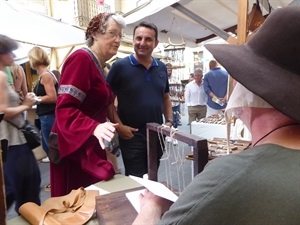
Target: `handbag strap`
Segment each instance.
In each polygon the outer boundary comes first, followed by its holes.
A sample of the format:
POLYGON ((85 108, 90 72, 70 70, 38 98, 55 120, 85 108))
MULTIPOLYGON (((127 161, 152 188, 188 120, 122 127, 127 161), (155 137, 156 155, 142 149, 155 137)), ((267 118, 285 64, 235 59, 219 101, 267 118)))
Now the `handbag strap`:
MULTIPOLYGON (((35 86, 36 84, 37 88, 36 92, 38 93, 39 87, 40 84, 41 86, 40 80, 41 82, 41 78, 40 76, 36 83, 35 86)), ((58 82, 58 81, 55 75, 52 71, 48 70, 46 71, 51 74, 56 82, 57 84, 58 82)))
POLYGON ((19 127, 10 121, 8 120, 3 120, 15 127, 19 130, 21 129, 23 129, 19 127))
POLYGON ((57 84, 58 82, 58 81, 55 75, 52 71, 48 70, 48 71, 53 77, 56 82, 57 84))

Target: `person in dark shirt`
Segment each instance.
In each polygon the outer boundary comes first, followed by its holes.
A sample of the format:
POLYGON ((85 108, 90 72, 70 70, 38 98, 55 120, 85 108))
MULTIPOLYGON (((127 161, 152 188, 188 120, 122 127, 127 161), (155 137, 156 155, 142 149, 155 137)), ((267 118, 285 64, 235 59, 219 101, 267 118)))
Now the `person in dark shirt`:
MULTIPOLYGON (((49 152, 48 141, 51 130, 55 120, 55 107, 57 98, 58 82, 56 77, 48 68, 50 64, 50 60, 45 50, 41 48, 36 46, 31 49, 28 54, 29 61, 32 68, 36 70, 39 77, 34 87, 33 91, 40 101, 36 109, 36 113, 39 118, 40 122, 42 138, 42 145, 43 149, 46 153, 47 156, 49 152)), ((47 157, 41 160, 44 162, 49 162, 49 158, 47 157)))
MULTIPOLYGON (((169 86, 166 66, 161 62, 151 56, 154 49, 158 45, 157 32, 157 28, 153 23, 142 22, 134 28, 133 35, 133 43, 135 53, 123 59, 119 60, 113 64, 108 74, 107 81, 116 95, 118 100, 118 114, 123 124, 136 129, 130 131, 127 137, 120 135, 119 142, 125 168, 125 175, 132 175, 140 177, 147 173, 147 153, 146 130, 146 124, 150 122, 155 122, 162 125, 164 121, 162 114, 164 114, 166 124, 171 127, 173 121, 171 103, 169 92, 169 86)), ((158 159, 162 154, 161 146, 158 146, 158 159)))

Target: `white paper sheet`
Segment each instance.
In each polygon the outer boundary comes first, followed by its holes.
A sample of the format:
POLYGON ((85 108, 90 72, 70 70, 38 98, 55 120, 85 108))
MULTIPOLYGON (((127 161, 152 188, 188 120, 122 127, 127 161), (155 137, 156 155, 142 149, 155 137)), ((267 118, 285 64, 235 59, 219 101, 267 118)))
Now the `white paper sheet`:
MULTIPOLYGON (((145 187, 150 191, 156 195, 174 202, 178 199, 178 196, 176 195, 169 189, 164 185, 158 182, 153 181, 145 179, 138 177, 132 176, 128 176, 139 183, 145 187)), ((138 197, 141 192, 142 194, 144 190, 140 190, 138 191, 137 191, 126 193, 126 195, 129 200, 136 210, 138 213, 140 209, 140 204, 139 197, 138 197)))
POLYGON ((85 190, 98 190, 101 196, 102 195, 108 194, 111 193, 94 185, 91 185, 87 187, 86 186, 85 190))
POLYGON ((143 190, 139 190, 131 192, 126 193, 126 196, 133 206, 138 213, 140 212, 140 206, 139 195, 145 191, 147 189, 141 189, 143 190))
POLYGON ((164 198, 174 202, 178 199, 178 196, 176 195, 169 189, 164 185, 158 182, 153 181, 145 179, 139 178, 141 177, 129 176, 131 178, 139 183, 145 187, 150 191, 156 195, 164 198))

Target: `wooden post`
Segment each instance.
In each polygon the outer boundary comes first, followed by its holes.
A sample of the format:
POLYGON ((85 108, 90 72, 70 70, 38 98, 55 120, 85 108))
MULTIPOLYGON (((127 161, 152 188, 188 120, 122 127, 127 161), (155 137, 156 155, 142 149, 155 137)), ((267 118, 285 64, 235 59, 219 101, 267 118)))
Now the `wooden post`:
POLYGON ((158 143, 157 140, 158 135, 156 131, 148 129, 147 130, 147 145, 148 169, 148 178, 151 180, 157 181, 158 179, 157 172, 158 174, 158 165, 157 144, 158 143))
MULTIPOLYGON (((6 206, 5 189, 4 179, 3 166, 3 154, 2 156, 3 150, 4 148, 8 146, 2 146, 2 142, 5 145, 7 142, 1 140, 0 161, 0 224, 6 225, 6 206)), ((0 123, 2 119, 3 119, 4 115, 3 113, 0 113, 0 123)))
POLYGON ((48 15, 52 17, 53 17, 53 9, 52 0, 48 0, 48 15))
POLYGON ((27 81, 28 91, 28 92, 32 92, 33 90, 33 81, 31 71, 30 63, 28 62, 26 62, 25 65, 25 72, 27 81))
POLYGON ((0 224, 6 225, 6 206, 5 189, 4 180, 3 165, 2 156, 2 152, 1 150, 0 159, 0 224))
POLYGON ((248 0, 239 0, 238 3, 238 18, 237 35, 237 44, 241 44, 245 43, 247 35, 247 26, 248 8, 248 0))
MULTIPOLYGON (((232 40, 229 36, 229 39, 226 41, 230 44, 242 44, 246 42, 247 34, 247 27, 248 7, 248 0, 239 0, 238 3, 238 13, 237 32, 237 38, 236 40, 232 40)), ((232 77, 229 77, 228 86, 227 99, 229 98, 232 92, 233 88, 233 81, 232 77)))

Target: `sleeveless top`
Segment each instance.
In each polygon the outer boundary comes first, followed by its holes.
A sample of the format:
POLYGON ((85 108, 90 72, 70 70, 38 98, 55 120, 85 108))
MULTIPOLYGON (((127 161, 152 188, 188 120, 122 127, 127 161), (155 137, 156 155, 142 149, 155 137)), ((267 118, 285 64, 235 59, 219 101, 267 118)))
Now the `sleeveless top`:
MULTIPOLYGON (((0 124, 0 140, 4 139, 8 140, 8 145, 11 146, 25 144, 26 140, 22 132, 12 125, 6 122, 5 120, 8 120, 16 125, 16 126, 21 127, 26 123, 22 114, 20 114, 16 116, 17 117, 7 119, 3 119, 0 124)), ((19 106, 19 95, 13 90, 11 86, 7 83, 6 85, 7 87, 6 88, 8 96, 8 106, 11 107, 15 107, 19 106)))
MULTIPOLYGON (((40 103, 39 105, 38 103, 36 110, 36 114, 39 116, 55 114, 55 109, 56 103, 40 103)), ((36 95, 37 96, 45 96, 46 94, 45 88, 43 84, 40 83, 40 79, 39 78, 35 86, 33 91, 36 95)), ((57 94, 58 86, 58 82, 54 74, 50 71, 48 71, 54 78, 56 82, 55 85, 55 89, 57 94)))

